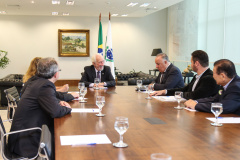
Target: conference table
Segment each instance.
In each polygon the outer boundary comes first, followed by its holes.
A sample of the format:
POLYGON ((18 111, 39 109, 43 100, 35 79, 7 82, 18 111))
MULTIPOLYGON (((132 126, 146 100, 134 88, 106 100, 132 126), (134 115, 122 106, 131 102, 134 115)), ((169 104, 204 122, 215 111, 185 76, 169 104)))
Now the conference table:
MULTIPOLYGON (((54 119, 55 141, 55 159, 58 160, 150 160, 151 153, 165 153, 171 155, 173 160, 221 160, 240 159, 240 124, 225 124, 221 127, 215 127, 210 125, 210 121, 205 117, 214 117, 212 113, 192 112, 185 110, 176 110, 173 106, 177 106, 177 102, 165 102, 155 99, 149 100, 145 99, 148 94, 134 91, 136 86, 117 86, 102 90, 94 90, 90 88, 87 93, 86 98, 88 98, 86 103, 80 103, 77 100, 70 102, 71 108, 97 108, 95 101, 97 95, 105 96, 105 104, 102 113, 106 114, 105 117, 98 117, 93 113, 72 113, 63 117, 54 119), (60 140, 60 136, 79 135, 83 135, 106 134, 112 143, 119 141, 119 135, 114 128, 114 124, 116 116, 121 116, 128 117, 129 121, 129 128, 123 136, 123 141, 129 145, 125 148, 116 148, 111 144, 81 145, 70 145, 62 146, 60 140), (154 124, 156 120, 157 124, 154 124)), ((237 117, 237 115, 231 114, 225 114, 220 117, 237 117)), ((71 89, 77 92, 77 86, 71 89)))

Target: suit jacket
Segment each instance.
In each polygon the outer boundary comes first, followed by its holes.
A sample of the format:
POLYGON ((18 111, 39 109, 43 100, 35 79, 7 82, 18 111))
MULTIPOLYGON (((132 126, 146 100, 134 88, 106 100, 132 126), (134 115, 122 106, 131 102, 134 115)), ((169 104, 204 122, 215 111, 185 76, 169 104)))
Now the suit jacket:
MULTIPOLYGON (((56 96, 58 99, 63 101, 67 101, 67 102, 72 100, 75 98, 70 94, 69 94, 66 92, 60 92, 56 91, 56 96)), ((24 92, 28 84, 37 79, 39 77, 36 76, 31 77, 26 83, 25 82, 22 89, 21 90, 20 94, 21 96, 24 92)))
MULTIPOLYGON (((84 82, 86 87, 87 87, 92 83, 94 83, 94 79, 96 78, 96 73, 95 68, 92 64, 91 66, 88 66, 84 67, 84 73, 80 81, 80 82, 84 82)), ((115 81, 112 75, 111 70, 109 66, 104 66, 104 68, 101 72, 101 82, 105 82, 109 88, 110 87, 115 86, 115 81)))
MULTIPOLYGON (((18 104, 13 120, 11 128, 11 131, 13 131, 30 128, 35 127, 39 127, 41 128, 44 123, 49 127, 53 137, 54 123, 54 118, 63 116, 67 114, 71 113, 71 109, 63 106, 60 106, 56 97, 56 90, 54 84, 48 80, 40 77, 37 77, 27 85, 18 104)), ((8 145, 10 150, 11 151, 21 156, 28 157, 33 157, 37 153, 39 145, 40 135, 41 132, 36 130, 32 131, 15 134, 9 135, 8 145)))
POLYGON ((196 79, 196 75, 195 75, 190 83, 186 86, 182 88, 179 88, 167 90, 167 95, 174 95, 175 93, 175 91, 182 91, 183 93, 183 98, 188 99, 192 99, 196 100, 196 99, 208 97, 213 96, 218 92, 219 88, 219 87, 216 83, 215 79, 213 77, 213 72, 209 69, 207 69, 200 78, 193 92, 192 89, 192 88, 196 79))
POLYGON ((170 64, 166 71, 163 75, 162 81, 160 84, 160 78, 162 73, 159 73, 158 77, 155 79, 154 84, 155 82, 154 86, 154 90, 161 90, 166 89, 179 88, 184 87, 184 83, 181 72, 180 71, 177 67, 172 64, 170 64))
POLYGON ((222 103, 223 107, 223 113, 234 113, 240 115, 240 80, 239 76, 236 75, 229 85, 226 89, 224 92, 224 90, 220 91, 214 97, 199 99, 197 99, 198 103, 195 107, 196 110, 206 112, 211 112, 211 103, 222 103))

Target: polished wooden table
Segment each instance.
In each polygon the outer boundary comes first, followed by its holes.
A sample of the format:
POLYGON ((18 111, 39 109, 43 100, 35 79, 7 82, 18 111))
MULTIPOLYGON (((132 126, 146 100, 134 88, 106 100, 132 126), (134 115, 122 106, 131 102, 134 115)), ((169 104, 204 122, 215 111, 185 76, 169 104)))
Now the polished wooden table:
MULTIPOLYGON (((93 113, 74 113, 54 120, 55 128, 55 156, 56 160, 140 160, 149 160, 151 153, 166 153, 171 155, 173 160, 221 160, 240 159, 240 124, 225 124, 221 127, 214 127, 210 125, 210 121, 205 118, 214 116, 210 113, 194 112, 190 112, 186 110, 177 110, 172 108, 178 104, 174 102, 162 102, 155 99, 151 100, 145 100, 147 94, 135 92, 135 86, 118 86, 115 88, 110 88, 106 90, 89 90, 86 96, 88 103, 82 104, 77 101, 71 102, 72 108, 98 108, 95 104, 95 97, 98 95, 104 95, 106 99, 106 103, 103 108, 103 112, 107 116, 100 118, 93 113), (126 148, 116 148, 109 144, 99 144, 87 147, 85 146, 61 146, 60 141, 60 136, 69 135, 79 135, 102 134, 106 134, 112 142, 119 142, 119 135, 114 128, 115 117, 122 116, 129 118, 129 128, 123 136, 123 141, 130 145, 126 148), (143 118, 158 118, 166 124, 151 124, 143 118)), ((237 116, 232 114, 220 116, 237 116)))

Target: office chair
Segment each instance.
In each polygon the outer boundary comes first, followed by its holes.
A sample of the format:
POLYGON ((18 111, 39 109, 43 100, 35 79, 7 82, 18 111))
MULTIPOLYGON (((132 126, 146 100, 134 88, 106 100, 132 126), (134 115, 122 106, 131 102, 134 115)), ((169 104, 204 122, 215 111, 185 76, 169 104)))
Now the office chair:
POLYGON ((0 132, 1 138, 0 136, 1 144, 1 155, 4 160, 15 160, 32 159, 36 159, 38 156, 38 152, 37 155, 31 158, 27 158, 21 157, 20 156, 15 154, 10 151, 8 147, 7 136, 11 134, 15 134, 17 133, 29 131, 34 130, 39 130, 41 131, 42 129, 38 127, 31 128, 22 130, 15 131, 6 133, 6 131, 0 114, 0 132))
POLYGON ((19 102, 20 98, 16 87, 14 86, 10 88, 3 91, 5 92, 8 103, 7 112, 7 118, 10 123, 11 121, 12 120, 15 113, 15 109, 17 108, 17 103, 19 102))
POLYGON ((47 125, 42 125, 42 131, 40 141, 39 152, 38 150, 39 157, 42 157, 43 159, 50 160, 52 159, 52 139, 51 134, 47 125))

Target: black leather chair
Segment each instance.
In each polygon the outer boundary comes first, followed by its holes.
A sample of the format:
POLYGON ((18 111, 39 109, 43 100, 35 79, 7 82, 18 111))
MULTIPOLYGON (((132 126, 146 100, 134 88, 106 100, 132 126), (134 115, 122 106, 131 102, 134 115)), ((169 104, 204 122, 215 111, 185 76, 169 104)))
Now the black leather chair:
POLYGON ((38 150, 39 157, 41 157, 43 159, 49 160, 53 159, 52 150, 52 139, 51 134, 47 125, 43 125, 42 127, 42 131, 40 140, 40 144, 39 151, 38 150))
POLYGON ((4 90, 5 90, 11 87, 15 86, 17 89, 19 94, 22 88, 23 83, 22 80, 23 75, 19 74, 9 74, 9 75, 1 79, 0 80, 0 87, 1 95, 0 99, 1 103, 1 106, 7 106, 8 104, 8 102, 5 96, 4 90))
POLYGON ((10 132, 6 133, 6 131, 0 114, 0 131, 1 139, 0 137, 1 141, 1 155, 4 160, 15 160, 32 159, 36 159, 38 156, 38 154, 35 156, 31 158, 27 158, 21 157, 20 156, 15 154, 10 151, 8 147, 7 138, 6 136, 11 134, 15 134, 21 132, 25 132, 33 130, 39 130, 41 131, 42 129, 38 127, 31 128, 22 130, 14 131, 15 132, 10 132))
POLYGON ((6 95, 6 98, 8 102, 7 113, 7 118, 10 122, 11 118, 12 120, 15 113, 15 111, 17 107, 17 105, 20 99, 17 89, 14 85, 13 87, 10 88, 5 90, 4 91, 6 95))

